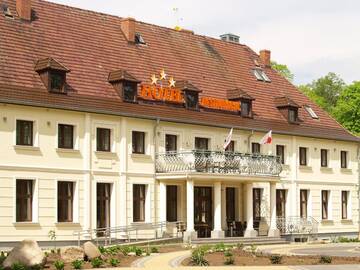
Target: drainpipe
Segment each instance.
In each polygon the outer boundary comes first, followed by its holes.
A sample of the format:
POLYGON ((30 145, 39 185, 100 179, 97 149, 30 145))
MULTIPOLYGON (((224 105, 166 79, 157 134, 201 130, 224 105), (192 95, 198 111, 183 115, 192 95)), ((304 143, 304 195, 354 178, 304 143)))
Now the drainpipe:
MULTIPOLYGON (((154 164, 154 177, 156 174, 156 154, 158 151, 158 138, 157 140, 158 134, 158 127, 160 123, 160 119, 158 117, 155 122, 153 131, 154 137, 153 136, 154 152, 153 156, 154 164)), ((159 212, 159 206, 156 206, 155 212, 155 218, 154 222, 155 222, 157 218, 158 220, 160 219, 159 212)), ((158 198, 156 198, 157 196, 156 197, 157 192, 155 192, 154 198, 155 196, 155 201, 158 201, 158 198)), ((156 184, 154 190, 156 191, 156 184)), ((156 205, 156 203, 154 204, 156 205)), ((155 180, 155 177, 154 178, 155 180)), ((156 183, 156 180, 155 181, 156 183)))
POLYGON ((250 153, 251 153, 251 145, 250 140, 251 138, 254 134, 254 130, 251 130, 251 135, 250 133, 247 140, 248 146, 247 152, 250 153))

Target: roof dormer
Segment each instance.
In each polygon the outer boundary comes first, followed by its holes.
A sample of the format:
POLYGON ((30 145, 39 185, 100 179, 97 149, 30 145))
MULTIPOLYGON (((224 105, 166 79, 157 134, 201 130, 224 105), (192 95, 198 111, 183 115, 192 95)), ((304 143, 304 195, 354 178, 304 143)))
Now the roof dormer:
POLYGON ((184 99, 185 101, 185 106, 187 109, 198 110, 199 108, 199 93, 203 92, 195 86, 189 81, 185 80, 182 81, 178 81, 176 84, 177 87, 182 90, 184 99))
POLYGON ((126 70, 120 69, 116 70, 109 73, 108 80, 114 87, 117 91, 122 100, 126 102, 137 102, 137 85, 141 82, 138 80, 128 72, 126 70))
POLYGON ((228 100, 235 101, 239 101, 240 103, 240 113, 242 117, 253 117, 252 103, 255 99, 240 88, 234 88, 236 89, 228 90, 227 92, 227 96, 228 100))
POLYGON ((39 74, 42 81, 49 92, 67 94, 66 87, 66 74, 71 71, 63 65, 58 61, 50 57, 38 60, 35 65, 35 71, 39 74))
POLYGON ((297 103, 290 98, 286 96, 281 96, 283 97, 276 97, 275 100, 275 105, 286 119, 289 123, 298 124, 300 121, 298 115, 298 110, 300 107, 297 103))

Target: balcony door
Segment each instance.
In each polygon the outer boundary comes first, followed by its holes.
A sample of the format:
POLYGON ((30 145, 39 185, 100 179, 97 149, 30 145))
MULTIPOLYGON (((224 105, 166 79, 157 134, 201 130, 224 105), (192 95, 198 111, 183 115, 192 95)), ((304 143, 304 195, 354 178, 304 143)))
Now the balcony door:
POLYGON ((167 221, 170 222, 176 222, 177 220, 177 209, 178 205, 177 204, 178 197, 177 195, 178 191, 178 187, 175 185, 167 185, 166 188, 166 211, 167 221))
POLYGON ((197 232, 199 238, 205 238, 210 237, 213 225, 212 198, 212 187, 194 187, 194 217, 195 229, 197 232))
POLYGON ((97 228, 106 228, 110 227, 110 213, 111 193, 111 184, 107 183, 97 183, 97 228))
POLYGON ((286 214, 286 190, 284 189, 280 189, 276 190, 276 216, 280 218, 285 218, 286 214))

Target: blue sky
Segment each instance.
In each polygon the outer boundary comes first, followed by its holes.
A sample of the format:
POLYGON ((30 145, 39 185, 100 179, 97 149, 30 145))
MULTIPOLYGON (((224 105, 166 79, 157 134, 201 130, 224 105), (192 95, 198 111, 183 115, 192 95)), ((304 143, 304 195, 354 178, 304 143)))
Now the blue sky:
POLYGON ((219 1, 199 0, 151 0, 119 0, 115 1, 93 0, 50 0, 54 2, 125 17, 130 16, 138 20, 169 27, 173 27, 178 24, 184 28, 193 30, 197 34, 217 37, 221 34, 230 32, 240 36, 240 42, 248 45, 256 51, 269 48, 272 52, 272 59, 287 65, 295 75, 295 84, 307 83, 330 72, 338 73, 348 83, 360 79, 360 1, 356 0, 241 0, 223 0, 219 1), (178 11, 174 12, 175 7, 178 11))

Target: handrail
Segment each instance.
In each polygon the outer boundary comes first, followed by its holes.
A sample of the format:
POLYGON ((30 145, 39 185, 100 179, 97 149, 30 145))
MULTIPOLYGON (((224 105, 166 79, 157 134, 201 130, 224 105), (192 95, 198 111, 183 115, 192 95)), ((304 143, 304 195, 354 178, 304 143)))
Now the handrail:
POLYGON ((305 234, 314 235, 318 233, 318 227, 319 223, 316 219, 311 216, 306 217, 294 216, 290 216, 286 217, 277 217, 277 227, 280 231, 280 233, 284 235, 301 234, 305 234))
POLYGON ((216 151, 194 150, 189 151, 173 151, 156 154, 156 172, 159 173, 182 172, 195 172, 216 173, 248 175, 278 176, 282 170, 282 166, 279 157, 271 155, 251 154, 246 154, 238 152, 216 151))

